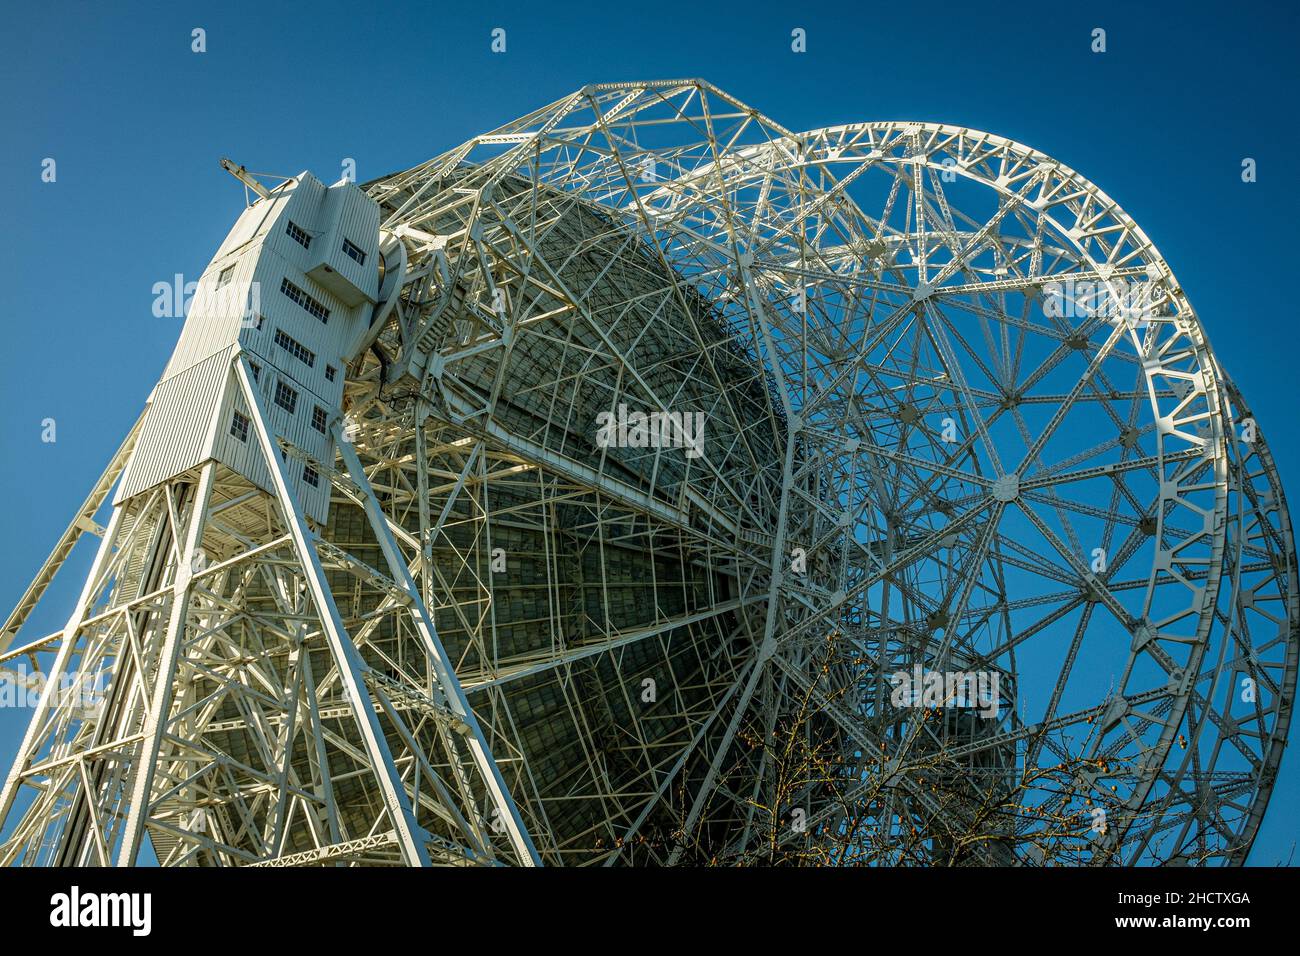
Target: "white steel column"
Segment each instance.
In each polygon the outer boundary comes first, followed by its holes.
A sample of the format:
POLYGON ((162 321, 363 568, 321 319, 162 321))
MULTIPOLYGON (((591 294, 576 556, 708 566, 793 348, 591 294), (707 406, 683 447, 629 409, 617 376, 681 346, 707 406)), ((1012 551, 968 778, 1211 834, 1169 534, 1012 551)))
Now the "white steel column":
POLYGON ((409 864, 427 866, 431 862, 400 776, 365 686, 363 676, 367 668, 346 631, 324 575, 314 544, 315 535, 307 526, 295 495, 286 478, 278 450, 266 424, 266 411, 253 383, 247 360, 237 352, 234 365, 289 531, 303 566, 304 575, 321 619, 322 627, 339 670, 342 687, 355 713, 356 721, 404 857, 409 864))

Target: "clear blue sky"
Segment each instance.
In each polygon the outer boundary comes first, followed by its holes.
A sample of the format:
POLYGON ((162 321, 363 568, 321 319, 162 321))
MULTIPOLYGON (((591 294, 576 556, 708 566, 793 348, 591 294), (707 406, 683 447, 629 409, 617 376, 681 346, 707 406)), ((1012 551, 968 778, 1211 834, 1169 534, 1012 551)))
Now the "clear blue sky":
MULTIPOLYGON (((0 35, 0 209, 0 289, 5 290, 7 347, 0 351, 0 613, 7 613, 142 406, 177 337, 179 320, 154 318, 152 285, 180 273, 196 279, 239 210, 241 190, 216 164, 223 154, 258 170, 292 174, 306 167, 331 182, 345 157, 355 158, 360 181, 403 168, 591 82, 702 75, 793 130, 869 119, 919 119, 971 126, 1028 143, 1083 172, 1122 204, 1163 251, 1202 317, 1222 366, 1242 384, 1277 457, 1294 506, 1300 509, 1300 441, 1295 424, 1296 347, 1294 293, 1298 167, 1296 6, 1276 0, 1250 4, 984 4, 752 3, 489 4, 381 3, 42 3, 10 5, 0 35), (493 27, 507 30, 507 53, 495 56, 488 48, 493 27), (1242 157, 1258 160, 1258 183, 1241 183, 1242 157), (1092 28, 1107 29, 1108 52, 1090 53, 1092 28), (789 51, 794 27, 807 30, 807 54, 789 51), (207 30, 207 53, 190 52, 194 27, 207 30), (57 443, 40 441, 44 418, 57 419, 57 443), (41 161, 57 161, 57 183, 41 183, 41 161)), ((1285 862, 1296 839, 1300 757, 1290 754, 1251 862, 1285 862)), ((80 552, 50 596, 64 616, 89 556, 80 552)), ((23 714, 0 712, 0 758, 7 768, 23 714)), ((47 610, 29 626, 43 634, 64 622, 47 610)))

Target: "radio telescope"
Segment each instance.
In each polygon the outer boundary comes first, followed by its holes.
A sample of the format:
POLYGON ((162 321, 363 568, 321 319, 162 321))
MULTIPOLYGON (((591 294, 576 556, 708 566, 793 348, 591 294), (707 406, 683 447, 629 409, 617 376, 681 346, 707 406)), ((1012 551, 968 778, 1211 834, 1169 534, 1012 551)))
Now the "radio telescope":
POLYGON ((49 679, 0 796, 0 861, 10 865, 481 865, 1098 865, 1244 862, 1267 804, 1288 730, 1300 643, 1294 539, 1265 433, 1214 359, 1203 324, 1156 247, 1112 199, 1064 164, 991 133, 938 124, 879 122, 794 133, 701 80, 593 85, 418 166, 359 186, 301 175, 273 182, 228 163, 252 199, 205 272, 178 346, 145 411, 3 629, 0 664, 31 660, 49 679), (42 638, 21 628, 81 534, 99 536, 98 554, 65 629, 42 638), (100 689, 91 702, 61 692, 71 682, 100 689))

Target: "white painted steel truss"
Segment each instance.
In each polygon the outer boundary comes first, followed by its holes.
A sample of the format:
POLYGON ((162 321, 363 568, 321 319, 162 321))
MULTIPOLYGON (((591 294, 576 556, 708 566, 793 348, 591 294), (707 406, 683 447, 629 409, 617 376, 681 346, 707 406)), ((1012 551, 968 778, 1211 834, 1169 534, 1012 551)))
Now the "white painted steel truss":
POLYGON ((693 80, 593 86, 367 189, 408 259, 399 301, 373 347, 348 368, 338 462, 310 462, 334 488, 328 526, 306 520, 279 463, 301 453, 269 433, 243 358, 234 362, 277 493, 269 496, 214 462, 121 504, 103 530, 92 522, 132 449, 128 439, 4 628, 0 664, 27 658, 48 674, 103 675, 105 705, 87 712, 46 691, 0 797, 0 858, 4 863, 133 864, 146 844, 163 865, 858 863, 905 864, 1244 862, 1266 806, 1288 730, 1299 648, 1295 550, 1282 489, 1262 432, 1221 370, 1172 271, 1137 225, 1095 185, 1043 154, 988 133, 924 123, 868 123, 794 134, 706 83, 693 80), (598 414, 618 409, 703 414, 703 455, 682 447, 609 447, 596 441, 598 414), (81 532, 101 534, 100 552, 66 629, 41 640, 17 635, 81 532), (915 669, 996 677, 995 716, 965 706, 897 707, 890 675, 915 669))

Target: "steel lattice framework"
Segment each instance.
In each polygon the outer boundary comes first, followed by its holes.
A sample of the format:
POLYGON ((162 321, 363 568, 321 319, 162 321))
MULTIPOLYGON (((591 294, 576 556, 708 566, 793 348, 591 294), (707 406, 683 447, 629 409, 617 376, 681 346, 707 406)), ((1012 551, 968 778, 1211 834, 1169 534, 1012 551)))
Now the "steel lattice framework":
POLYGON ((1068 167, 1018 143, 961 127, 875 122, 795 134, 701 80, 591 86, 421 165, 362 187, 378 205, 386 288, 365 344, 346 367, 333 461, 314 457, 272 430, 249 357, 235 348, 217 371, 249 412, 269 485, 212 460, 116 504, 104 529, 93 522, 138 446, 137 424, 4 628, 0 664, 27 659, 50 675, 99 675, 107 703, 94 713, 61 704, 50 681, 0 797, 0 860, 7 864, 134 864, 146 845, 163 865, 824 863, 1023 864, 1243 863, 1262 818, 1287 736, 1300 644, 1295 550, 1283 492, 1262 431, 1213 357, 1199 318, 1155 246, 1113 200, 1068 167), (82 533, 100 534, 99 553, 66 629, 42 639, 18 638, 20 628, 82 533), (596 421, 617 409, 703 414, 703 450, 598 441, 596 421), (919 672, 987 674, 993 715, 967 705, 898 707, 891 676, 919 672), (328 522, 312 521, 288 477, 289 463, 314 469, 331 488, 328 522))

